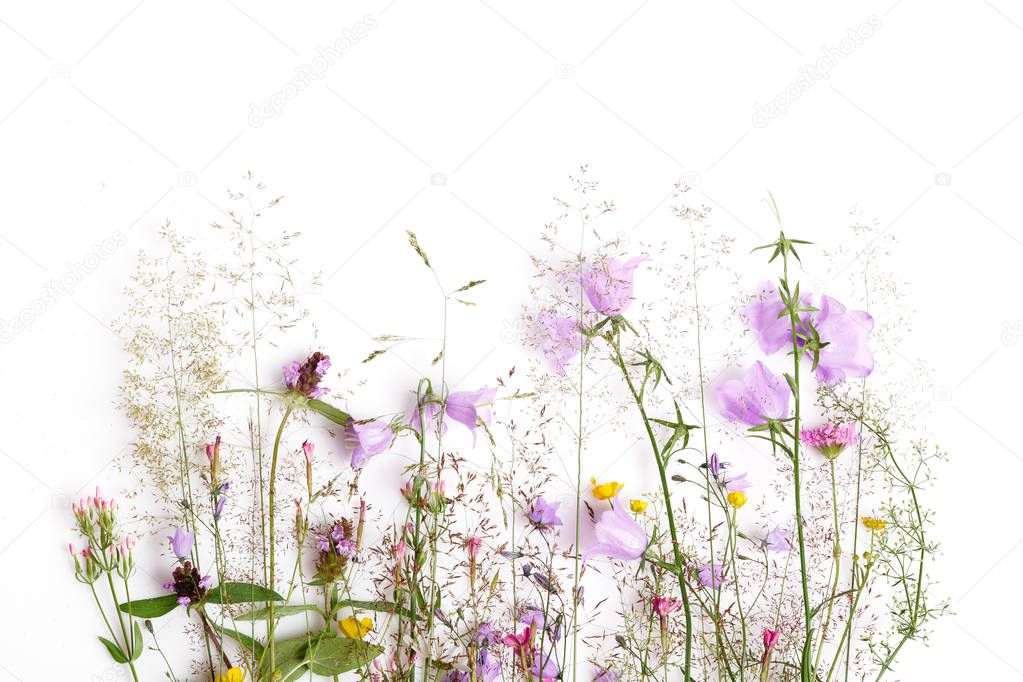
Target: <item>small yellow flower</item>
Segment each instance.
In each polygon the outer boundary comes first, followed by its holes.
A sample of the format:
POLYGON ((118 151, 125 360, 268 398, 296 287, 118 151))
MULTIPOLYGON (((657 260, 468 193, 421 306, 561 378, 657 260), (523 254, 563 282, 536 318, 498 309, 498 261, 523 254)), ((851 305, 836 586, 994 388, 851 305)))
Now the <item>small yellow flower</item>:
POLYGON ((648 502, 640 499, 631 499, 630 502, 630 510, 635 513, 639 514, 644 512, 648 506, 648 502))
POLYGON ((872 517, 862 517, 863 526, 872 531, 881 531, 886 527, 887 523, 886 521, 872 517))
POLYGON ((360 620, 352 616, 350 616, 339 622, 339 626, 345 636, 354 639, 361 639, 372 630, 374 624, 371 618, 365 617, 360 620))
POLYGON ((740 491, 734 491, 727 494, 727 502, 734 508, 737 509, 741 508, 747 501, 746 495, 740 491))
POLYGON ((624 485, 615 481, 601 484, 597 484, 596 478, 591 478, 591 485, 593 485, 592 493, 595 498, 599 500, 607 500, 613 498, 624 485))
POLYGON ((242 669, 232 667, 224 673, 216 675, 215 682, 244 682, 245 674, 242 669))

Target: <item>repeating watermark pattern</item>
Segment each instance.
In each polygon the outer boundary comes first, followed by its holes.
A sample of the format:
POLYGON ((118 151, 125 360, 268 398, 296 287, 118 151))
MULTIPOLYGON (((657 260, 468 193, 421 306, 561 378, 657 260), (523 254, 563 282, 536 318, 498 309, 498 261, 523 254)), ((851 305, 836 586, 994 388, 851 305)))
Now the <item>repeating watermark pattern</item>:
POLYGON ((1003 344, 1009 346, 1015 345, 1023 335, 1023 319, 1011 321, 1003 321, 1000 339, 1003 344))
POLYGON ((251 103, 247 121, 252 128, 259 128, 269 119, 282 114, 288 103, 316 82, 324 79, 328 70, 335 65, 378 26, 376 18, 368 14, 359 22, 343 30, 340 36, 332 44, 317 47, 315 58, 294 68, 296 75, 284 84, 264 101, 259 103, 251 103))
POLYGON ((799 69, 799 76, 790 83, 765 104, 756 103, 752 120, 753 125, 757 128, 764 128, 774 119, 786 115, 790 106, 803 95, 815 87, 817 83, 830 79, 831 72, 856 51, 856 49, 881 29, 882 23, 877 16, 871 15, 866 21, 847 31, 847 36, 839 41, 836 45, 821 47, 821 57, 799 69))
POLYGON ((110 256, 127 243, 127 237, 119 230, 108 237, 93 245, 91 250, 78 261, 70 261, 66 263, 63 273, 57 278, 49 280, 43 285, 41 293, 27 305, 15 316, 9 319, 0 319, 0 344, 10 343, 17 335, 31 330, 38 318, 60 301, 73 295, 77 286, 100 267, 110 256))

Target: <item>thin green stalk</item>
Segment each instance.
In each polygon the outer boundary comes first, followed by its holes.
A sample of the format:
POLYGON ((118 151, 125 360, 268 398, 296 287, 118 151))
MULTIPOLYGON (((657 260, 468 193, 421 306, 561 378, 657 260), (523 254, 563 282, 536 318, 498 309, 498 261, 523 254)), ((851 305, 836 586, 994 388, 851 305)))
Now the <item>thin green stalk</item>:
MULTIPOLYGON (((579 548, 580 538, 582 467, 584 416, 584 388, 586 347, 584 342, 580 348, 578 395, 578 417, 576 439, 576 452, 577 460, 575 485, 576 489, 575 512, 574 563, 572 628, 572 680, 577 680, 578 620, 578 602, 580 571, 580 555, 579 548)), ((579 278, 582 282, 582 258, 586 228, 585 220, 580 210, 580 217, 583 223, 581 230, 579 257, 579 278)), ((581 283, 579 287, 578 308, 579 312, 578 321, 581 330, 583 326, 584 292, 581 283)))
POLYGON ((742 643, 741 656, 739 662, 739 668, 740 680, 744 682, 745 676, 746 658, 748 649, 748 645, 746 621, 741 598, 741 593, 739 587, 738 574, 738 566, 736 553, 737 537, 736 521, 737 511, 733 511, 731 515, 730 533, 731 535, 730 546, 733 575, 733 583, 735 590, 736 603, 739 614, 739 618, 741 627, 742 643))
POLYGON ((834 458, 829 458, 833 514, 834 536, 833 556, 834 560, 833 570, 834 577, 825 618, 821 624, 821 632, 817 647, 817 652, 814 663, 814 671, 818 668, 821 655, 823 651, 826 634, 831 620, 840 575, 841 549, 839 535, 840 529, 838 515, 837 488, 836 483, 834 458))
MULTIPOLYGON (((801 350, 798 342, 797 331, 799 327, 797 312, 798 301, 790 301, 788 306, 793 354, 793 381, 795 388, 793 392, 794 403, 793 446, 792 453, 795 517, 799 550, 801 583, 803 599, 805 636, 804 648, 812 639, 811 616, 805 543, 802 517, 799 449, 800 441, 799 436, 801 415, 799 390, 800 381, 801 350)), ((786 287, 788 283, 788 253, 783 252, 783 270, 786 287)), ((804 679, 812 678, 812 671, 802 670, 804 679)))
MULTIPOLYGON (((700 393, 700 400, 703 447, 706 467, 705 490, 708 530, 708 540, 711 568, 713 572, 715 561, 715 554, 713 532, 713 515, 711 501, 710 458, 706 410, 705 383, 702 356, 702 324, 699 301, 698 284, 697 249, 695 232, 690 229, 693 246, 693 283, 698 374, 698 381, 700 393)), ((715 636, 720 645, 721 634, 719 626, 720 606, 715 602, 715 636)), ((687 648, 691 647, 691 633, 687 628, 687 648)))
MULTIPOLYGON (((97 607, 111 637, 112 641, 116 642, 117 638, 114 631, 96 592, 94 584, 90 582, 89 585, 97 607)), ((133 681, 138 682, 139 679, 133 663, 130 659, 130 653, 128 664, 133 676, 133 681)), ((123 623, 122 625, 122 633, 123 631, 123 623)), ((127 646, 127 639, 125 641, 127 646)), ((116 605, 116 596, 115 603, 116 605)))
POLYGON ((674 563, 677 571, 684 611, 687 635, 683 673, 683 681, 688 682, 691 678, 691 639, 689 635, 692 625, 692 617, 687 587, 684 578, 685 565, 682 557, 669 486, 664 463, 661 458, 659 448, 643 403, 629 374, 616 338, 611 343, 615 353, 615 360, 621 371, 640 413, 652 450, 658 470, 662 492, 665 502, 669 528, 672 543, 674 563))
MULTIPOLYGON (((285 425, 293 410, 293 405, 289 402, 286 408, 275 438, 271 462, 268 491, 269 511, 269 540, 270 544, 269 561, 269 579, 268 588, 274 590, 276 585, 275 539, 276 495, 276 477, 280 443, 285 425)), ((268 604, 268 632, 267 649, 270 675, 272 676, 276 670, 274 633, 276 624, 274 613, 275 605, 272 599, 268 604)))

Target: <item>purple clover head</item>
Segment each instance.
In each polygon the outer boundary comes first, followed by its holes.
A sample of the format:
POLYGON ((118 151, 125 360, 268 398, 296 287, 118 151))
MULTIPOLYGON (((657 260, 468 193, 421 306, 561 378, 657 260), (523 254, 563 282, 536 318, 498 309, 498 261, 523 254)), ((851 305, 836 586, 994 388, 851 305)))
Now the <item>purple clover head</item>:
POLYGON ((744 378, 726 381, 717 386, 716 394, 720 404, 722 415, 730 420, 741 422, 751 427, 762 425, 773 419, 782 419, 788 416, 789 402, 791 392, 785 380, 771 372, 762 362, 758 361, 745 372, 744 378))
POLYGON ((289 390, 303 395, 307 398, 317 398, 327 393, 328 389, 321 387, 319 383, 331 365, 329 356, 317 351, 311 354, 304 363, 292 362, 282 368, 285 386, 289 390))
POLYGON ((394 432, 389 422, 381 420, 374 420, 362 423, 350 420, 345 427, 344 436, 344 443, 352 449, 351 460, 352 469, 358 470, 362 468, 374 457, 387 451, 390 447, 394 438, 394 432))
POLYGON ((603 512, 595 526, 595 535, 597 543, 589 548, 583 555, 584 562, 593 555, 601 555, 617 559, 629 561, 639 559, 645 552, 649 542, 646 532, 626 510, 627 505, 619 504, 617 494, 613 499, 612 509, 603 512))
POLYGON ((529 521, 540 531, 545 532, 563 524, 562 520, 558 517, 557 512, 561 502, 549 502, 541 495, 534 500, 526 514, 529 521))
POLYGON ((173 536, 168 536, 174 556, 182 560, 190 555, 194 544, 194 534, 179 527, 176 528, 173 536))
POLYGON ((638 256, 625 261, 614 258, 607 259, 604 263, 593 266, 584 272, 581 277, 581 285, 592 307, 598 312, 608 317, 614 317, 622 314, 632 302, 634 270, 639 264, 650 259, 645 256, 638 256))

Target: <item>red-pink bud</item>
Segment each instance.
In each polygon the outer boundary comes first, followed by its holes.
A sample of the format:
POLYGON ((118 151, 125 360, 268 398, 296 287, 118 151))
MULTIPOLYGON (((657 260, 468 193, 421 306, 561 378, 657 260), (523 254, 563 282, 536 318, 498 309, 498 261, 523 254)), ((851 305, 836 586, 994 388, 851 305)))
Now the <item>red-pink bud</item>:
POLYGON ((764 629, 763 638, 765 650, 765 653, 770 652, 777 643, 780 637, 780 630, 764 629))
POLYGON ((474 537, 467 538, 465 545, 468 551, 470 562, 475 563, 477 558, 478 552, 483 541, 478 537, 474 537))

